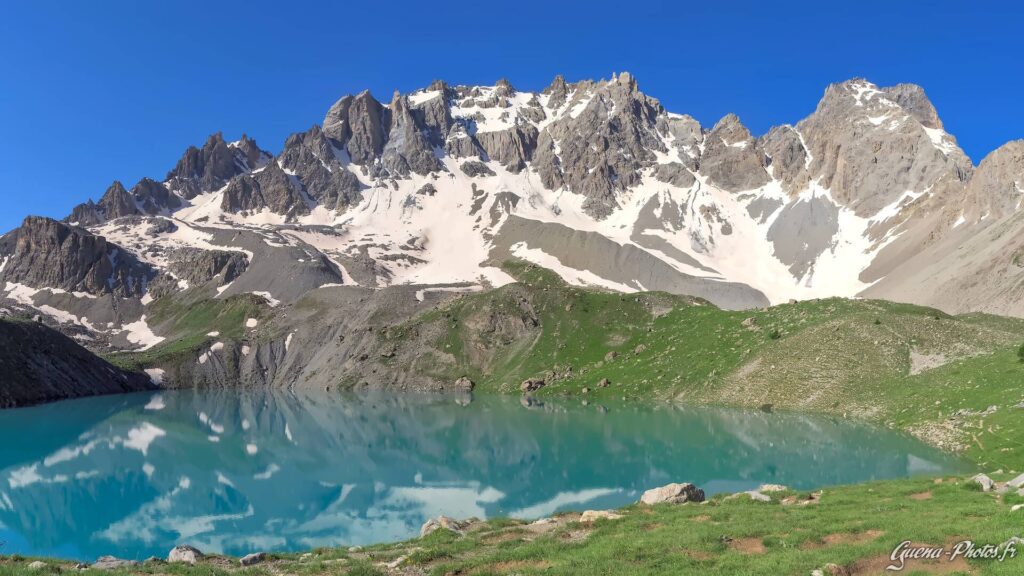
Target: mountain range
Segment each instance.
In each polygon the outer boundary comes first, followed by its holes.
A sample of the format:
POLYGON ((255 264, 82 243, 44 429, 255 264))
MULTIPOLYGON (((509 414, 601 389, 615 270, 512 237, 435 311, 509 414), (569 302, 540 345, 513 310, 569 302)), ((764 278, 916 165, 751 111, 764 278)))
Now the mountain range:
MULTIPOLYGON (((454 293, 484 291, 516 282, 505 263, 514 260, 551 270, 570 284, 624 293, 657 291, 695 297, 726 309, 745 309, 823 297, 874 298, 932 306, 953 314, 978 311, 1024 317, 1024 212, 1024 139, 1007 143, 974 165, 949 134, 922 88, 911 83, 882 88, 860 78, 828 86, 815 111, 794 125, 777 126, 757 138, 731 113, 709 128, 640 91, 634 76, 624 72, 606 80, 568 83, 560 76, 541 92, 521 92, 505 79, 492 86, 453 86, 441 81, 383 103, 367 92, 342 97, 328 109, 322 122, 289 137, 276 157, 245 136, 231 143, 215 133, 200 148, 190 147, 161 181, 145 178, 129 188, 115 180, 99 199, 78 204, 63 221, 33 216, 0 238, 0 315, 35 315, 96 352, 193 354, 189 361, 206 373, 247 374, 250 382, 286 363, 294 333, 305 351, 323 348, 323 333, 301 339, 300 322, 329 321, 353 331, 435 310, 454 293), (231 326, 237 346, 219 340, 206 314, 231 326), (315 318, 302 311, 310 301, 322 303, 315 318), (261 318, 273 318, 274 333, 261 332, 261 318), (236 357, 228 362, 218 355, 227 346, 236 357), (266 347, 246 341, 259 331, 266 347), (241 368, 249 354, 259 357, 249 369, 241 368)), ((327 369, 348 366, 346 354, 323 354, 313 363, 327 369)), ((149 366, 154 381, 162 381, 165 368, 149 366)))

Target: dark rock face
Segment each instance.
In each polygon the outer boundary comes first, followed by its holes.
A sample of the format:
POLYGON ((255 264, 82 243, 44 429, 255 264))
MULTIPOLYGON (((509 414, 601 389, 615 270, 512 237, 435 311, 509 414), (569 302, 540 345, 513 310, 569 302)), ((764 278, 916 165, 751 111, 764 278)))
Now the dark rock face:
POLYGON ((98 294, 113 294, 124 297, 140 296, 144 293, 146 284, 155 274, 149 266, 141 263, 129 253, 84 229, 46 218, 31 216, 25 219, 21 227, 0 238, 0 255, 11 257, 0 276, 0 280, 19 283, 34 287, 47 287, 98 294))
POLYGON ((0 320, 0 394, 0 408, 10 408, 84 396, 142 391, 155 388, 146 376, 122 371, 86 350, 64 335, 39 323, 32 322, 0 320))
POLYGON ((740 123, 739 118, 733 114, 729 114, 720 120, 708 134, 705 140, 705 148, 700 157, 700 170, 706 175, 712 184, 729 191, 738 191, 755 189, 768 183, 771 179, 764 168, 765 156, 758 143, 752 138, 748 129, 740 123))
MULTIPOLYGON (((659 102, 639 92, 635 80, 626 72, 613 82, 596 86, 591 83, 579 83, 576 89, 591 88, 594 92, 582 111, 574 117, 568 116, 552 124, 538 136, 533 162, 544 186, 552 190, 565 186, 568 190, 586 197, 582 207, 591 215, 598 218, 607 217, 618 205, 615 194, 640 183, 639 171, 655 162, 655 150, 665 152, 666 148, 657 134, 657 119, 664 111, 659 102)), ((553 86, 552 93, 560 86, 553 86)))
POLYGON ((434 152, 431 144, 424 134, 410 110, 407 98, 396 93, 391 105, 392 127, 381 157, 381 164, 387 174, 394 178, 404 178, 412 172, 421 175, 425 175, 442 168, 434 152))
POLYGON ((356 96, 346 96, 342 98, 331 107, 324 118, 323 125, 324 134, 336 143, 339 148, 347 151, 352 162, 358 165, 370 165, 381 156, 391 123, 389 110, 374 98, 369 91, 365 91, 356 96))
POLYGON ((155 215, 165 211, 172 211, 182 206, 182 200, 163 185, 149 178, 143 178, 128 192, 118 180, 114 182, 106 191, 98 203, 94 203, 90 200, 75 207, 70 215, 64 221, 75 225, 86 226, 100 225, 111 220, 144 214, 155 215))
POLYGON ((130 194, 144 213, 151 215, 158 214, 164 210, 176 210, 182 206, 181 198, 169 192, 165 186, 149 178, 143 178, 131 189, 130 194))
POLYGON ((768 158, 769 165, 775 178, 781 181, 784 189, 788 192, 800 189, 808 183, 806 168, 809 158, 798 133, 790 126, 779 126, 771 129, 761 140, 760 144, 768 158))
POLYGON ((80 204, 73 208, 71 215, 64 220, 72 225, 83 226, 89 226, 98 225, 104 222, 104 217, 100 212, 98 207, 91 199, 85 203, 80 204))
POLYGON ((691 186, 695 183, 695 178, 691 172, 681 163, 674 162, 672 163, 658 165, 655 169, 653 175, 658 181, 671 184, 678 187, 687 188, 691 186))
POLYGON ((187 281, 191 286, 201 285, 220 276, 222 283, 230 283, 248 268, 248 260, 245 254, 235 251, 206 250, 191 248, 182 248, 174 251, 169 257, 168 271, 176 278, 187 281))
POLYGON ((309 213, 309 207, 302 195, 301 185, 286 173, 276 162, 272 162, 265 168, 254 175, 244 174, 232 180, 224 192, 221 206, 223 210, 228 212, 259 211, 266 207, 273 212, 290 216, 305 214, 309 213))
POLYGON ((115 181, 107 190, 98 203, 99 209, 107 220, 112 220, 118 218, 140 214, 134 198, 123 186, 119 181, 115 181))
POLYGON ((460 170, 468 176, 472 177, 483 176, 494 176, 496 173, 485 164, 479 161, 468 161, 460 164, 460 170))
POLYGON ((337 158, 332 144, 318 125, 314 125, 309 131, 292 135, 288 139, 278 160, 283 168, 294 174, 310 199, 330 209, 342 210, 359 202, 361 186, 357 177, 346 169, 337 158))
POLYGON ((187 199, 202 193, 220 189, 234 176, 248 172, 256 168, 270 156, 260 150, 253 141, 244 136, 238 146, 230 146, 223 139, 221 133, 216 133, 210 137, 201 149, 190 146, 174 168, 167 174, 166 181, 169 188, 187 199))
POLYGON ((454 125, 454 121, 451 114, 450 101, 455 93, 444 81, 435 81, 427 90, 439 92, 438 96, 424 101, 410 108, 417 125, 422 127, 429 141, 433 147, 440 147, 444 146, 447 136, 454 125))
POLYGON ((531 159, 537 145, 538 133, 537 129, 531 125, 519 125, 506 130, 478 133, 476 139, 489 158, 499 162, 511 172, 518 173, 526 167, 526 162, 531 159))

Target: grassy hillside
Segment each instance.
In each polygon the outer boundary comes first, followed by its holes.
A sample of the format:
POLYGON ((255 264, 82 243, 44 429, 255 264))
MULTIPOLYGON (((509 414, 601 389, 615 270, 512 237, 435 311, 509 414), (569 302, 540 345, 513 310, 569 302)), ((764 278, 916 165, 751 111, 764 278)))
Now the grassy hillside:
POLYGON ((595 402, 608 397, 721 404, 819 412, 872 421, 906 429, 941 447, 965 452, 976 462, 1024 470, 1024 431, 1016 423, 1024 413, 1015 406, 1023 400, 1024 365, 1015 352, 1024 339, 1024 320, 976 314, 954 317, 930 308, 872 300, 825 299, 788 304, 755 311, 724 311, 694 299, 654 293, 624 295, 569 287, 547 270, 520 263, 510 263, 507 268, 520 282, 484 293, 463 296, 381 334, 382 345, 425 347, 414 369, 444 381, 468 375, 482 391, 519 393, 521 381, 542 378, 546 385, 533 395, 573 395, 595 402))
POLYGON ((244 294, 221 299, 209 299, 202 291, 187 291, 159 299, 147 307, 147 321, 150 326, 156 327, 160 334, 166 334, 165 340, 148 350, 138 353, 122 353, 108 354, 105 359, 127 370, 140 370, 145 367, 173 365, 194 358, 197 350, 207 346, 216 340, 237 340, 243 337, 246 319, 261 318, 268 314, 269 307, 264 298, 250 294, 244 294), (212 333, 218 333, 217 337, 208 336, 212 333))

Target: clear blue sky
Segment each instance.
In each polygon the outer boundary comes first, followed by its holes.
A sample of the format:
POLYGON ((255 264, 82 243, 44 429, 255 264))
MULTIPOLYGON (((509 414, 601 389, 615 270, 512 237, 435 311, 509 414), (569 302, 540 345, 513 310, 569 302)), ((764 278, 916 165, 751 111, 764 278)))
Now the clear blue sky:
POLYGON ((518 0, 511 2, 336 1, 90 1, 11 0, 0 5, 0 231, 15 227, 27 213, 64 217, 75 203, 99 196, 114 178, 129 186, 145 175, 161 180, 189 144, 201 144, 210 133, 221 130, 229 140, 248 132, 263 147, 277 153, 287 135, 318 123, 335 98, 367 88, 385 101, 396 88, 407 92, 440 77, 452 83, 492 83, 503 75, 522 89, 543 89, 558 72, 570 80, 609 77, 613 71, 631 70, 642 90, 658 98, 671 111, 691 114, 706 126, 735 111, 756 135, 779 123, 795 122, 812 111, 827 84, 861 75, 881 85, 910 81, 924 86, 948 128, 975 162, 1005 141, 1024 137, 1024 52, 1021 48, 1024 12, 1012 2, 858 1, 841 8, 822 1, 578 2, 518 0))

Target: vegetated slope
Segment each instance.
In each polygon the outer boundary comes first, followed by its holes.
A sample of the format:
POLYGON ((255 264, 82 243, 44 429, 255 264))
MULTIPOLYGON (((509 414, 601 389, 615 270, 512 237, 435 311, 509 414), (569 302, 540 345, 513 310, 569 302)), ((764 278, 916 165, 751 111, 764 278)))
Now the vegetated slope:
POLYGON ((1024 333, 1024 321, 979 315, 956 317, 928 308, 880 301, 833 299, 815 300, 750 311, 723 311, 696 299, 656 293, 619 294, 571 287, 544 269, 520 262, 505 267, 519 282, 488 292, 460 296, 382 335, 382 342, 398 348, 413 345, 424 348, 434 361, 421 361, 415 368, 441 380, 469 376, 485 388, 504 392, 517 391, 525 378, 545 379, 545 393, 579 393, 585 386, 592 395, 645 396, 706 400, 713 396, 725 402, 754 405, 771 402, 821 411, 873 413, 843 404, 835 392, 860 388, 867 382, 919 373, 961 358, 983 354, 1017 343, 1024 333), (613 383, 607 389, 596 386, 605 377, 613 383))
POLYGON ((1015 350, 1024 339, 1024 321, 980 314, 951 316, 930 308, 872 300, 827 299, 801 302, 752 311, 724 311, 695 299, 654 293, 618 294, 570 287, 548 271, 523 263, 508 263, 505 268, 519 282, 488 292, 457 297, 410 321, 381 333, 381 345, 395 352, 373 361, 385 365, 411 357, 402 350, 417 350, 411 368, 438 381, 452 381, 464 375, 474 380, 480 390, 518 393, 525 379, 543 380, 545 386, 531 393, 539 397, 555 394, 580 395, 593 402, 609 396, 813 411, 870 420, 907 429, 932 443, 955 450, 968 450, 976 460, 1024 464, 1024 430, 1012 424, 1023 396, 1017 385, 1024 372, 1015 350), (1002 423, 986 428, 986 419, 1002 423))
POLYGON ((14 320, 0 320, 0 409, 30 405, 54 400, 95 395, 140 391, 154 388, 146 376, 122 371, 95 355, 60 333, 37 322, 14 320))

